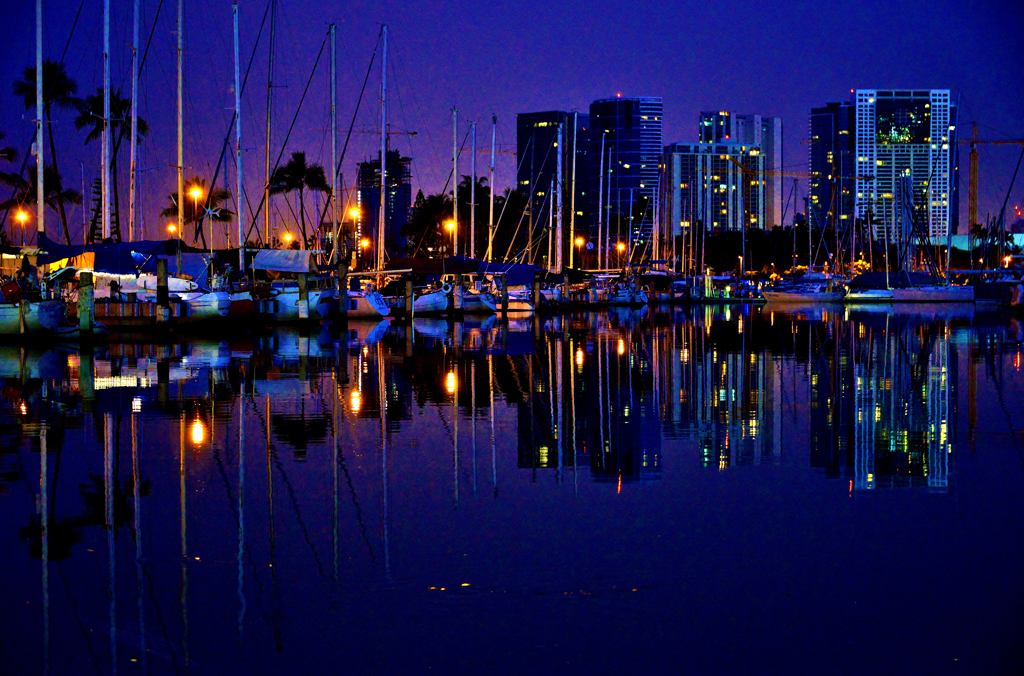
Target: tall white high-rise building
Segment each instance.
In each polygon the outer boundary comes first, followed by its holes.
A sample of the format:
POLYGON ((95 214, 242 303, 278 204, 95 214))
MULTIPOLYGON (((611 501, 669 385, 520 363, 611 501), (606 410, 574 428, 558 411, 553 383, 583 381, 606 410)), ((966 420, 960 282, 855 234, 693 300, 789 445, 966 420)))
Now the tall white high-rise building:
POLYGON ((900 177, 909 176, 912 193, 910 197, 928 237, 942 237, 955 232, 958 221, 958 204, 956 136, 956 108, 948 90, 864 90, 855 91, 855 177, 854 215, 861 219, 873 218, 875 237, 896 236, 898 229, 898 210, 900 177))
POLYGON ((768 229, 783 225, 784 196, 783 179, 783 123, 781 118, 750 114, 742 114, 726 111, 700 112, 699 131, 699 141, 703 143, 731 143, 756 147, 763 157, 765 175, 759 179, 764 181, 764 218, 762 227, 768 229))

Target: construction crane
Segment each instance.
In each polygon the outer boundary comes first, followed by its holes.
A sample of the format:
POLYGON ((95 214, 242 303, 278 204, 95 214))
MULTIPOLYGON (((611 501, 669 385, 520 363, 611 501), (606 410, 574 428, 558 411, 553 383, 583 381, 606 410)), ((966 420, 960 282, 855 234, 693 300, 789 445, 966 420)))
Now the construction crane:
POLYGON ((978 224, 977 204, 978 182, 978 158, 977 145, 981 144, 998 145, 1024 145, 1024 139, 1012 140, 978 140, 977 123, 972 123, 972 134, 970 139, 961 139, 957 142, 961 145, 970 145, 969 166, 969 227, 978 224))

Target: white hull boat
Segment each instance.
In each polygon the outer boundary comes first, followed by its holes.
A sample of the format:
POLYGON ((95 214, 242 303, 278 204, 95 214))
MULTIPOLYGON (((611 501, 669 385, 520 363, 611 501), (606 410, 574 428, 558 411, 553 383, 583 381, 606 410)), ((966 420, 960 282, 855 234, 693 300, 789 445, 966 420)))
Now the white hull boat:
POLYGON ((449 306, 449 295, 442 290, 439 290, 423 294, 415 298, 413 306, 414 314, 435 313, 445 312, 449 306))
POLYGON ((921 286, 893 289, 895 302, 965 302, 974 303, 974 288, 970 286, 957 286, 933 285, 931 286, 921 286))
POLYGON ((309 319, 323 319, 318 308, 321 307, 333 297, 334 293, 333 289, 315 290, 308 290, 306 302, 300 302, 298 288, 285 288, 272 296, 273 308, 269 318, 275 322, 291 322, 309 319))
POLYGON ((497 303, 493 295, 489 293, 467 292, 462 297, 463 311, 467 314, 494 314, 497 310, 497 303))
POLYGON ((0 336, 12 336, 21 335, 22 306, 24 306, 25 334, 37 334, 50 332, 59 325, 65 313, 64 301, 60 299, 51 300, 14 302, 0 302, 0 336))
POLYGON ((774 303, 828 303, 841 302, 845 296, 841 290, 830 290, 824 285, 806 285, 786 289, 766 290, 761 292, 767 302, 774 303))
POLYGON ((892 303, 896 299, 892 289, 850 289, 843 300, 848 303, 892 303))
POLYGON ((384 298, 377 291, 349 291, 347 295, 347 316, 351 318, 377 318, 389 315, 390 310, 384 298))

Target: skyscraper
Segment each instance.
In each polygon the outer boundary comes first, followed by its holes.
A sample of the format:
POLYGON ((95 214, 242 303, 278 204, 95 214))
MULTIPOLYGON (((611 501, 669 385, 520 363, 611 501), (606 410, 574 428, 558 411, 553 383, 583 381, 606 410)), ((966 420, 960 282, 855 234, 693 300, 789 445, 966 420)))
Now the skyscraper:
POLYGON ((812 109, 810 121, 809 157, 810 175, 808 212, 807 217, 811 227, 819 231, 830 225, 851 218, 853 213, 855 186, 852 178, 855 174, 855 108, 849 103, 831 102, 822 107, 812 109))
POLYGON ((590 207, 590 227, 592 240, 599 235, 599 222, 603 224, 604 242, 623 241, 631 237, 633 246, 644 246, 650 239, 659 208, 658 197, 659 165, 663 147, 662 124, 663 105, 660 97, 620 97, 595 100, 590 107, 591 134, 590 138, 588 200, 590 207), (599 205, 602 212, 599 219, 598 211, 599 205))
MULTIPOLYGON (((401 156, 397 150, 387 150, 387 181, 385 219, 386 226, 385 245, 389 255, 394 255, 404 244, 401 235, 401 229, 407 224, 412 201, 410 164, 411 158, 401 156)), ((359 213, 356 240, 363 236, 375 237, 379 216, 381 179, 380 178, 381 163, 379 153, 376 160, 357 163, 357 194, 359 213)))
POLYGON ((760 179, 764 181, 764 227, 769 229, 782 223, 784 194, 782 182, 783 160, 783 126, 781 118, 763 116, 754 114, 744 115, 726 111, 713 112, 700 112, 699 139, 701 143, 732 143, 755 147, 763 157, 765 176, 760 179))
POLYGON ((517 114, 517 189, 527 196, 535 228, 546 221, 551 200, 551 184, 557 177, 557 142, 560 124, 563 143, 562 163, 563 199, 563 226, 567 234, 572 222, 578 232, 587 228, 589 209, 587 198, 589 115, 562 111, 545 111, 517 114), (571 211, 575 204, 575 218, 571 211), (573 175, 577 178, 573 186, 573 175))
POLYGON ((856 199, 854 210, 857 217, 864 217, 870 209, 881 221, 881 228, 894 228, 896 216, 897 184, 900 175, 910 175, 914 207, 924 207, 925 233, 931 237, 942 237, 955 232, 958 222, 958 186, 955 180, 956 162, 955 105, 951 103, 949 90, 856 90, 854 103, 856 110, 856 199))
POLYGON ((924 235, 940 238, 956 232, 959 220, 958 213, 956 106, 951 101, 949 90, 864 90, 855 90, 853 102, 833 103, 812 110, 810 144, 811 200, 809 218, 813 225, 833 224, 844 230, 843 221, 856 219, 863 223, 873 222, 873 235, 877 238, 898 236, 898 206, 900 178, 909 177, 912 202, 922 222, 924 235), (832 200, 833 195, 842 195, 842 200, 832 200))
POLYGON ((678 235, 692 224, 702 223, 706 230, 737 230, 767 227, 764 178, 766 159, 758 147, 728 142, 719 143, 673 144, 666 146, 664 158, 667 206, 672 234, 678 235))

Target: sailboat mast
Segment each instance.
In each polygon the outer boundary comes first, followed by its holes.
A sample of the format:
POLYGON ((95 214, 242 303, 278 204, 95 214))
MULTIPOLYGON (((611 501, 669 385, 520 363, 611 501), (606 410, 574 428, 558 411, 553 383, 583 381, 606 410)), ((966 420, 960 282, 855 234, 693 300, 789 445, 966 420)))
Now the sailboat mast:
POLYGON ((569 267, 572 268, 575 264, 574 258, 575 236, 575 195, 577 147, 578 133, 578 113, 573 112, 573 152, 571 176, 570 211, 569 259, 569 267))
POLYGON ((458 213, 458 144, 457 133, 458 121, 457 108, 453 107, 452 111, 453 117, 453 173, 452 177, 453 183, 453 216, 452 251, 453 255, 457 255, 458 213))
POLYGON ((471 182, 470 213, 470 242, 469 257, 474 258, 476 253, 475 244, 475 212, 476 208, 475 195, 476 173, 476 133, 477 127, 476 122, 471 122, 472 134, 471 172, 472 176, 471 182))
POLYGON ((548 213, 547 242, 548 246, 547 257, 547 267, 549 272, 553 270, 553 252, 552 248, 554 231, 554 225, 553 220, 555 205, 555 198, 554 194, 556 189, 555 177, 551 177, 548 199, 548 213))
POLYGON ((137 206, 136 202, 138 118, 137 113, 139 66, 138 56, 139 42, 139 30, 140 0, 133 0, 132 72, 130 114, 130 157, 129 180, 129 203, 128 236, 130 242, 136 239, 135 227, 137 206))
POLYGON ((382 55, 381 82, 381 151, 380 160, 381 164, 380 177, 380 202, 378 218, 377 247, 377 270, 384 269, 384 255, 385 233, 387 176, 386 167, 387 141, 387 25, 383 25, 382 30, 382 42, 383 46, 382 55))
MULTIPOLYGON (((110 237, 110 142, 110 37, 110 0, 104 0, 103 57, 103 113, 102 154, 101 164, 102 170, 102 235, 104 240, 110 237)), ((42 209, 40 209, 40 226, 42 223, 42 209)), ((41 155, 38 165, 42 166, 41 155)))
POLYGON ((488 246, 486 259, 488 263, 491 262, 494 232, 494 177, 495 161, 496 139, 496 115, 492 114, 492 128, 491 149, 489 171, 489 201, 488 246))
MULTIPOLYGON (((177 224, 176 231, 178 242, 177 253, 178 269, 176 273, 180 274, 180 247, 184 225, 183 141, 183 41, 184 15, 183 0, 178 0, 177 31, 177 199, 177 224)), ((105 234, 108 226, 105 222, 104 227, 105 234)))
POLYGON ((597 217, 598 223, 598 268, 603 269, 604 265, 602 255, 602 248, 604 235, 603 228, 602 215, 603 211, 602 207, 604 176, 604 156, 605 140, 604 133, 602 133, 599 160, 599 176, 597 217))
MULTIPOLYGON (((43 119, 44 112, 42 91, 43 69, 42 42, 42 0, 36 0, 36 74, 35 82, 36 106, 36 148, 37 192, 37 233, 44 233, 45 203, 43 153, 44 140, 43 119)), ((104 63, 105 69, 107 62, 107 42, 105 42, 104 51, 104 63)), ((106 18, 109 8, 108 4, 109 0, 105 0, 104 11, 104 17, 106 18)), ((105 30, 105 39, 110 39, 105 30)))
POLYGON ((266 246, 271 246, 271 195, 270 191, 271 165, 272 116, 274 49, 274 43, 276 23, 276 0, 271 0, 268 64, 266 130, 265 169, 264 203, 265 207, 264 214, 264 241, 266 246))
POLYGON ((338 246, 339 227, 338 208, 339 195, 337 181, 338 176, 337 163, 337 99, 336 82, 337 78, 336 53, 336 24, 330 24, 330 31, 331 45, 330 92, 331 100, 330 104, 331 112, 331 203, 332 225, 332 253, 331 258, 335 264, 340 263, 340 254, 338 246))
POLYGON ((241 133, 241 110, 240 95, 241 91, 240 70, 239 27, 238 4, 237 0, 233 4, 233 29, 235 117, 236 157, 236 202, 239 251, 239 272, 244 274, 245 266, 244 241, 243 227, 244 220, 243 216, 244 208, 241 133))
POLYGON ((559 123, 557 128, 556 181, 553 199, 553 205, 556 209, 555 216, 556 221, 555 234, 555 251, 552 270, 559 273, 563 268, 563 212, 562 203, 563 181, 563 124, 559 123))

